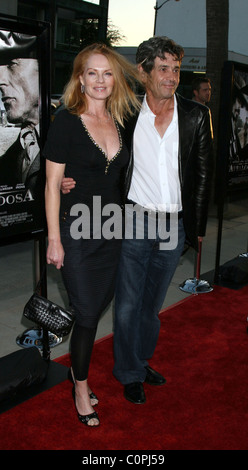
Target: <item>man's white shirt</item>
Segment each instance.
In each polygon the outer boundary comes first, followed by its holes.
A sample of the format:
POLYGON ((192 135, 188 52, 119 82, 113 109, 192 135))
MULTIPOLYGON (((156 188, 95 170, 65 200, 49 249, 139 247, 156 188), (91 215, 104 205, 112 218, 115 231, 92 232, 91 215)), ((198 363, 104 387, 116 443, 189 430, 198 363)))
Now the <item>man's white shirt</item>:
POLYGON ((179 141, 178 122, 177 101, 174 95, 174 111, 172 120, 162 138, 155 127, 155 120, 156 116, 149 107, 145 96, 137 122, 134 134, 134 165, 131 185, 129 191, 128 198, 144 207, 155 210, 170 212, 177 212, 182 210, 181 197, 181 192, 178 167, 178 153, 179 141))

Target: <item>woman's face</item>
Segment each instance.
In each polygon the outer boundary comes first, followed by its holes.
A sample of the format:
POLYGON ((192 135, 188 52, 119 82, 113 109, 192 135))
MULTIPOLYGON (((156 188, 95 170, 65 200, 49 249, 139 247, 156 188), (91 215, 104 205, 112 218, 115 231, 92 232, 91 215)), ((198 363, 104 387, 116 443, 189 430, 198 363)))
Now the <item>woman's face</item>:
POLYGON ((88 98, 96 100, 106 100, 111 94, 113 90, 114 84, 114 79, 111 67, 108 60, 104 55, 96 53, 91 55, 86 63, 84 74, 80 76, 80 80, 81 84, 85 86, 85 94, 88 98))

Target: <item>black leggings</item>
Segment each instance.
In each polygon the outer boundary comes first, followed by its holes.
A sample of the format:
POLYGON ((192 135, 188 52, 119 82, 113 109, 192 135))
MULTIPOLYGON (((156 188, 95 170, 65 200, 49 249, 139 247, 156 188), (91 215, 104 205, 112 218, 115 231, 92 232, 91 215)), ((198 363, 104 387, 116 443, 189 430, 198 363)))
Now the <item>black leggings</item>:
POLYGON ((75 322, 71 338, 71 360, 73 373, 75 380, 80 380, 78 381, 86 380, 88 376, 88 372, 95 338, 97 328, 87 328, 79 325, 75 322))
POLYGON ((64 265, 61 271, 70 302, 75 314, 75 323, 71 339, 71 357, 73 373, 76 380, 83 380, 87 379, 90 361, 99 318, 112 299, 114 295, 116 271, 121 247, 121 240, 117 239, 109 240, 103 238, 99 239, 75 239, 71 236, 70 229, 75 217, 65 216, 63 222, 61 222, 61 239, 65 252, 64 265))

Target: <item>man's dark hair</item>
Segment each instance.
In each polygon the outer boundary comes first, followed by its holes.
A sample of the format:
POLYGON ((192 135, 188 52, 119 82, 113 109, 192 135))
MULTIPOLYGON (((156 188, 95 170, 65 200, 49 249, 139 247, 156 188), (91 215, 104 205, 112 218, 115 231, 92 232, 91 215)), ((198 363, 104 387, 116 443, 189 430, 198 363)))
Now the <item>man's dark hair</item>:
POLYGON ((194 90, 199 91, 200 87, 202 83, 207 83, 211 84, 210 79, 206 77, 198 77, 194 79, 192 83, 192 91, 194 90))
POLYGON ((183 58, 184 54, 184 50, 181 46, 177 44, 172 40, 165 36, 157 37, 153 37, 143 42, 138 46, 136 54, 136 63, 142 65, 142 67, 146 73, 150 73, 154 66, 154 62, 157 56, 158 57, 163 60, 166 52, 172 55, 181 62, 183 58))

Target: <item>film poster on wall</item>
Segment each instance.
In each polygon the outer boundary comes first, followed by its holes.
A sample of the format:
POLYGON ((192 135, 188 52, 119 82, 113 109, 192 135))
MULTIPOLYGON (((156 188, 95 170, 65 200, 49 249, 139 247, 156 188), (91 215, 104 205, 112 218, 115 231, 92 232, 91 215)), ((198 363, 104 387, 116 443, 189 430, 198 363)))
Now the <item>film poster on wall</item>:
POLYGON ((231 105, 231 128, 230 145, 228 171, 228 190, 248 188, 248 67, 237 63, 232 63, 232 82, 231 105))
POLYGON ((48 95, 49 87, 49 61, 43 59, 49 55, 49 29, 47 24, 30 22, 26 24, 17 22, 9 17, 0 18, 0 239, 4 239, 21 234, 31 234, 43 231, 45 227, 44 208, 44 165, 41 156, 41 150, 49 123, 48 95))

